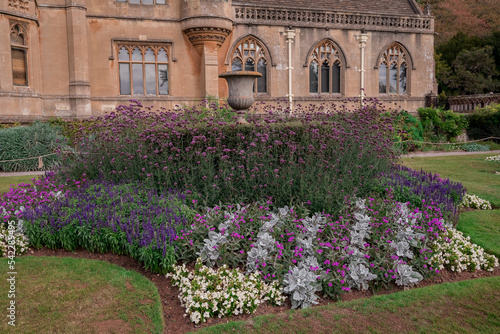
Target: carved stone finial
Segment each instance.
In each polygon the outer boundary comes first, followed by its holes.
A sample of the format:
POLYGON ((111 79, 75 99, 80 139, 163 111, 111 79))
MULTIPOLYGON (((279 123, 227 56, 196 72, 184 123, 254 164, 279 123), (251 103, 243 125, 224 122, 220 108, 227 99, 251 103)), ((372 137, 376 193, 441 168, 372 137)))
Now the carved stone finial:
POLYGON ((431 6, 429 2, 427 2, 424 8, 424 14, 429 16, 432 15, 431 10, 431 6))

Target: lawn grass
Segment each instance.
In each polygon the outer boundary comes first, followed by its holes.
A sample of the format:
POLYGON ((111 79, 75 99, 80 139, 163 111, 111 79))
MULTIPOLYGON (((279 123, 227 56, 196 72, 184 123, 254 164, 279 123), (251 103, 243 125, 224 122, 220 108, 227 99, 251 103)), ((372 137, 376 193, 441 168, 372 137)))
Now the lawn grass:
POLYGON ((261 316, 245 321, 232 322, 203 329, 197 332, 206 334, 241 333, 384 333, 498 333, 500 326, 500 276, 480 279, 437 285, 368 298, 345 302, 341 302, 306 310, 291 310, 283 314, 261 316))
POLYGON ((473 242, 483 247, 485 251, 496 256, 496 257, 500 258, 500 209, 495 210, 471 211, 461 213, 457 229, 461 231, 466 235, 470 236, 473 242))
POLYGON ((8 299, 7 264, 8 259, 4 258, 0 259, 0 265, 5 275, 5 279, 0 280, 0 307, 4 312, 3 320, 0 324, 0 333, 6 333, 11 327, 7 324, 6 309, 10 300, 15 300, 16 310, 16 333, 111 333, 115 331, 121 333, 163 333, 163 316, 160 298, 156 286, 142 275, 103 261, 69 258, 23 256, 15 259, 16 279, 16 292, 15 299, 8 299))
MULTIPOLYGON (((466 187, 469 194, 476 195, 483 199, 490 201, 493 206, 500 207, 500 176, 493 173, 500 170, 500 164, 483 160, 493 154, 489 154, 479 154, 459 156, 427 157, 422 157, 404 158, 402 163, 406 166, 418 170, 422 169, 428 171, 439 174, 444 178, 450 178, 451 180, 460 182, 466 187)), ((500 240, 500 209, 494 210, 486 210, 465 212, 461 214, 457 229, 463 232, 471 237, 471 241, 483 247, 488 252, 500 258, 500 246, 498 241, 500 240)))
POLYGON ((36 175, 26 175, 22 176, 18 176, 0 177, 0 194, 1 194, 8 191, 13 186, 11 185, 16 185, 20 183, 32 183, 31 179, 38 177, 40 177, 36 175))
POLYGON ((483 199, 490 201, 493 206, 500 207, 500 176, 495 174, 495 171, 500 171, 499 163, 485 161, 485 157, 492 156, 490 152, 489 154, 480 154, 456 156, 426 157, 409 157, 401 159, 404 165, 413 169, 417 170, 421 169, 435 173, 440 174, 442 178, 448 178, 453 181, 460 182, 467 188, 467 192, 472 195, 476 195, 483 199))

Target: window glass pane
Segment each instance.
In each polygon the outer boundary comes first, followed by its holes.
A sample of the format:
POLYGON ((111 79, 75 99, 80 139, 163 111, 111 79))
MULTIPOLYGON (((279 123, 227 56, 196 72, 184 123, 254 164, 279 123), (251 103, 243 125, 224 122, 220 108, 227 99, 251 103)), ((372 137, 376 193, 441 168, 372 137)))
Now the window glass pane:
POLYGON ((144 94, 144 90, 143 69, 143 65, 141 64, 132 64, 132 68, 133 88, 133 94, 144 94))
POLYGON ((118 2, 127 2, 127 0, 115 0, 118 2))
POLYGON ((403 94, 406 93, 407 77, 407 72, 406 63, 404 63, 400 66, 399 77, 399 94, 403 94))
POLYGON ((142 54, 139 48, 135 47, 132 52, 132 61, 142 61, 142 54))
POLYGON ((393 63, 390 68, 389 76, 390 74, 389 81, 389 93, 397 93, 398 80, 397 78, 398 74, 397 65, 394 63, 393 63))
POLYGON ((253 59, 248 58, 250 59, 247 59, 247 60, 245 64, 245 71, 255 71, 255 64, 253 60, 253 59))
POLYGON ((154 64, 145 64, 146 84, 146 94, 152 95, 156 95, 156 65, 154 64))
POLYGON ((121 47, 119 51, 119 60, 129 61, 130 59, 128 51, 125 47, 121 47))
POLYGON ((155 60, 155 55, 154 51, 150 48, 147 48, 145 52, 145 61, 154 62, 155 60))
POLYGON ((257 71, 263 75, 257 79, 257 90, 259 93, 263 93, 267 92, 267 65, 264 59, 260 59, 257 65, 257 71))
POLYGON ((324 93, 329 93, 330 91, 330 83, 329 85, 330 77, 330 69, 329 65, 325 62, 324 62, 321 67, 321 92, 324 93))
POLYGON ((142 0, 130 0, 128 1, 132 4, 140 4, 140 1, 142 0))
POLYGON ((379 93, 383 93, 383 94, 387 93, 387 69, 385 64, 383 63, 381 63, 379 69, 379 93))
POLYGON ((332 68, 332 93, 340 93, 340 66, 339 62, 335 62, 332 68))
POLYGON ((152 5, 153 4, 153 0, 143 0, 142 3, 148 5, 152 5))
POLYGON ((168 57, 167 53, 165 49, 161 48, 158 53, 158 62, 168 62, 168 57))
POLYGON ((129 64, 125 64, 121 63, 123 64, 119 64, 120 80, 120 94, 123 95, 129 95, 131 94, 130 75, 130 69, 129 64))
POLYGON ((232 66, 231 70, 234 71, 242 71, 242 63, 240 59, 238 58, 234 58, 232 62, 232 66))
POLYGON ((165 0, 156 0, 156 4, 165 4, 166 3, 165 0))
POLYGON ((24 50, 15 49, 11 49, 12 53, 12 59, 13 81, 13 85, 20 85, 24 86, 27 85, 27 81, 26 58, 26 54, 24 50))
POLYGON ((162 95, 167 95, 169 94, 168 83, 168 69, 167 65, 158 65, 158 82, 159 94, 162 95))
POLYGON ((309 70, 309 77, 310 83, 309 81, 310 89, 310 93, 318 93, 318 64, 315 60, 311 62, 309 70))

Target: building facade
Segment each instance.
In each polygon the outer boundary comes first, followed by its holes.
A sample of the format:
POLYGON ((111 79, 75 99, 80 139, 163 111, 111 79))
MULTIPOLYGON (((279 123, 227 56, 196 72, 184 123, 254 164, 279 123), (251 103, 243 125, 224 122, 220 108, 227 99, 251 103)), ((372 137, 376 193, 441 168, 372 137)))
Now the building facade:
POLYGON ((55 116, 77 118, 99 115, 133 99, 138 100, 144 105, 170 109, 177 105, 195 105, 207 97, 222 98, 227 96, 227 83, 217 75, 229 70, 249 70, 261 72, 263 76, 256 80, 254 92, 257 101, 272 102, 285 99, 302 104, 315 103, 319 100, 336 100, 358 96, 376 97, 390 107, 397 106, 412 112, 425 104, 426 96, 437 92, 434 77, 434 21, 430 13, 423 13, 414 0, 314 0, 7 0, 2 0, 0 6, 0 121, 24 121, 55 116))

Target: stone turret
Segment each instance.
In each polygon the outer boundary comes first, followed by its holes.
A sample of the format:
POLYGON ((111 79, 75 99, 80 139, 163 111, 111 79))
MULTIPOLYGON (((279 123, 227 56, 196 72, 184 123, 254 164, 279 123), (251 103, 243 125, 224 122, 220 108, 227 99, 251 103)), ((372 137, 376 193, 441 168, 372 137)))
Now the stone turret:
POLYGON ((181 27, 183 31, 188 37, 191 42, 195 47, 201 56, 205 42, 214 42, 220 47, 232 30, 233 22, 231 19, 231 2, 226 0, 183 0, 181 27))
POLYGON ((233 27, 233 22, 231 18, 232 5, 230 0, 183 0, 182 11, 181 28, 195 48, 201 57, 203 73, 205 96, 209 96, 218 97, 218 76, 219 72, 218 67, 218 52, 227 37, 231 32, 233 27))

